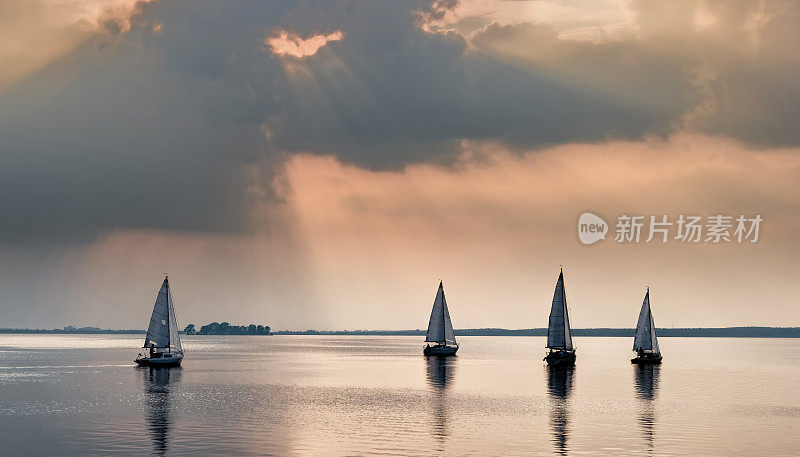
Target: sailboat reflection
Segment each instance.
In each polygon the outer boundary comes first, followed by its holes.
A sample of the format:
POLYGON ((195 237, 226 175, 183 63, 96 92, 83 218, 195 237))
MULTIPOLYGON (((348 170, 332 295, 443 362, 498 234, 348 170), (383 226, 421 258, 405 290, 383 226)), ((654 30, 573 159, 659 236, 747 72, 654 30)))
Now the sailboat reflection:
POLYGON ((430 386, 437 389, 446 389, 454 377, 456 358, 438 357, 435 356, 426 358, 427 368, 427 381, 430 386))
POLYGON ((659 365, 636 365, 634 371, 634 381, 636 397, 640 400, 640 405, 638 421, 644 438, 650 453, 653 451, 655 434, 655 425, 656 417, 654 407, 654 402, 658 389, 659 365))
POLYGON ((145 387, 145 410, 147 426, 153 445, 153 455, 165 455, 167 451, 172 420, 170 416, 171 409, 170 402, 171 389, 180 381, 181 373, 181 368, 142 368, 145 387))
MULTIPOLYGON (((433 411, 432 417, 433 421, 433 437, 442 445, 449 434, 447 424, 448 417, 447 398, 446 391, 451 383, 455 375, 456 358, 452 357, 442 357, 432 356, 426 358, 427 380, 431 393, 431 403, 433 411)), ((440 452, 445 451, 441 447, 440 452)))
POLYGON ((550 418, 550 423, 553 434, 553 442, 555 446, 555 453, 561 455, 568 455, 569 420, 568 399, 572 388, 575 366, 548 366, 548 393, 551 401, 552 407, 550 418))

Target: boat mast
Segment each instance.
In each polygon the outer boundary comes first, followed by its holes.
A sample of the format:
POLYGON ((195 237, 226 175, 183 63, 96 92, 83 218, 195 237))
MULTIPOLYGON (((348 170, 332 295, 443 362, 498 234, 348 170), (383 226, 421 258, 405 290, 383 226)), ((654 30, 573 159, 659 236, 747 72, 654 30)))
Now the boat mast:
POLYGON ((442 334, 443 342, 445 346, 447 345, 446 334, 446 322, 445 324, 446 313, 445 308, 446 304, 445 297, 442 280, 440 280, 440 288, 442 292, 442 334))
POLYGON ((568 317, 568 313, 567 302, 565 292, 565 286, 563 278, 563 268, 564 267, 560 268, 560 273, 562 281, 562 288, 563 310, 563 321, 564 343, 564 349, 567 350, 567 339, 568 317))
POLYGON ((171 300, 169 284, 168 278, 168 274, 165 274, 166 289, 167 301, 167 314, 166 319, 168 335, 167 346, 168 352, 171 352, 171 340, 172 336, 171 333, 170 314, 169 309, 170 311, 171 300))
POLYGON ((649 286, 647 286, 646 295, 647 305, 646 328, 648 332, 649 340, 649 347, 643 347, 644 350, 648 350, 653 352, 653 342, 652 338, 653 334, 652 329, 652 315, 650 302, 649 295, 649 286))
POLYGON ((651 351, 656 354, 660 354, 660 348, 658 344, 655 325, 654 320, 652 314, 652 307, 650 306, 649 293, 649 286, 648 289, 648 305, 649 323, 650 331, 651 339, 650 337, 651 343, 651 351))
POLYGON ((651 326, 652 319, 652 315, 650 302, 649 295, 649 286, 647 286, 646 294, 647 300, 647 329, 650 337, 649 342, 649 348, 643 348, 652 352, 653 348, 652 333, 652 324, 651 326))

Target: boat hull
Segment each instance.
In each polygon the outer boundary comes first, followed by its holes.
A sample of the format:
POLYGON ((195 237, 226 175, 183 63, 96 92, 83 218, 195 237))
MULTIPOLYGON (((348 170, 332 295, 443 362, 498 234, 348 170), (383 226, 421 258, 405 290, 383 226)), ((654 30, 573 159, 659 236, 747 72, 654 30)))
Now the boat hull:
POLYGON ((458 349, 458 346, 426 346, 423 351, 424 356, 451 356, 455 355, 458 349))
POLYGON ((548 354, 543 360, 546 361, 549 366, 571 366, 575 364, 576 359, 576 355, 574 351, 555 351, 548 354))
POLYGON ((153 358, 145 357, 137 358, 135 361, 136 364, 140 366, 157 367, 173 367, 178 366, 182 363, 183 355, 178 356, 153 358))
POLYGON ((663 358, 660 354, 658 355, 650 355, 638 356, 631 359, 631 364, 646 365, 660 364, 663 358))

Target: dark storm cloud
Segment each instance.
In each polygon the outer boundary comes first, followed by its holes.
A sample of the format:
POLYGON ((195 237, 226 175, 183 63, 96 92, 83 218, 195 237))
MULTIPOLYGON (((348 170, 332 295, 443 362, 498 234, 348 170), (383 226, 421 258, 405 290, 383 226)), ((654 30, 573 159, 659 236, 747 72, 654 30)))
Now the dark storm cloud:
POLYGON ((800 55, 795 51, 800 39, 800 5, 796 2, 772 1, 759 2, 731 0, 683 0, 678 2, 658 2, 636 1, 631 3, 635 19, 635 28, 620 36, 596 42, 559 39, 557 31, 548 24, 519 23, 503 25, 491 23, 475 34, 471 42, 480 50, 531 71, 547 72, 562 81, 585 85, 601 93, 610 94, 641 107, 650 113, 659 113, 675 128, 731 137, 759 147, 794 146, 800 144, 800 131, 792 119, 800 118, 800 55))
POLYGON ((649 132, 667 132, 685 109, 681 70, 663 62, 650 70, 671 69, 665 83, 679 86, 663 103, 646 104, 611 91, 597 90, 542 69, 520 68, 471 51, 460 34, 427 34, 418 24, 427 17, 441 18, 446 1, 431 10, 429 2, 287 1, 177 1, 140 3, 127 31, 125 25, 110 20, 105 29, 64 58, 0 95, 0 243, 91 240, 102 232, 124 227, 217 232, 239 231, 245 227, 256 195, 247 174, 256 163, 268 175, 286 154, 298 151, 335 155, 341 160, 374 169, 399 169, 408 163, 452 161, 461 139, 498 139, 513 145, 530 146, 638 137, 649 132), (275 56, 263 41, 278 30, 287 30, 304 37, 341 30, 344 36, 303 59, 275 56))

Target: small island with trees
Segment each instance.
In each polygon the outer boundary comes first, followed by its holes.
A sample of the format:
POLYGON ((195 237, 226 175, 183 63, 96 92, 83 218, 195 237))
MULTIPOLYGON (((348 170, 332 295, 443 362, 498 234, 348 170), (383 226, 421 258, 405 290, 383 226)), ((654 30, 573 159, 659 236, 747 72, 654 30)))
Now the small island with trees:
POLYGON ((194 324, 189 324, 184 330, 185 335, 272 335, 270 326, 252 324, 239 326, 230 324, 227 322, 217 323, 219 322, 214 322, 201 326, 198 331, 194 324))

